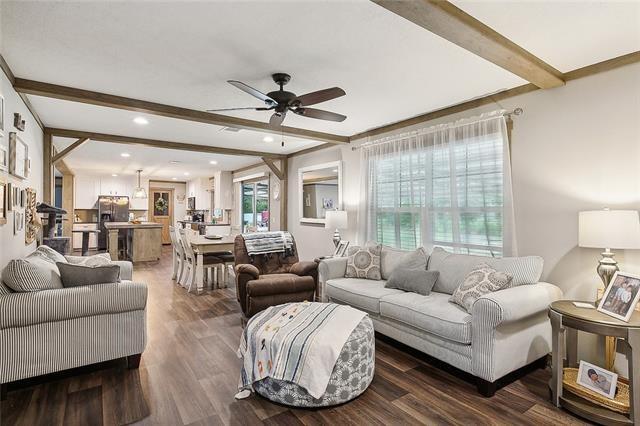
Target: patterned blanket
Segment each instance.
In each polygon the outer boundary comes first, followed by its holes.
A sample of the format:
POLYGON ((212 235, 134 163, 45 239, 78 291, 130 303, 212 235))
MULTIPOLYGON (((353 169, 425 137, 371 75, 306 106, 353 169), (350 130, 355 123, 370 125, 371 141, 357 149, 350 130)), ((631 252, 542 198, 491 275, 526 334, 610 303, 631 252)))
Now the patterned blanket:
POLYGON ((282 253, 292 248, 293 244, 293 238, 289 232, 277 231, 270 232, 256 232, 243 234, 245 244, 249 256, 253 255, 273 253, 282 253))
POLYGON ((252 384, 267 377, 292 382, 306 389, 312 397, 319 398, 323 396, 340 352, 352 332, 367 314, 351 307, 343 305, 309 302, 279 305, 269 308, 253 317, 248 323, 242 335, 238 355, 243 361, 239 389, 252 389, 252 384))

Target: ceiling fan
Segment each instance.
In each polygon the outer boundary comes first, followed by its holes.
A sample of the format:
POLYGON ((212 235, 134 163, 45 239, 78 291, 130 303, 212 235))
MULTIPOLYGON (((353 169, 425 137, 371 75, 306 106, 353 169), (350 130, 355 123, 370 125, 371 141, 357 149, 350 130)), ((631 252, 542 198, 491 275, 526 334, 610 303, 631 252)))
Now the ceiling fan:
POLYGON ((265 94, 239 81, 233 80, 227 80, 231 85, 263 101, 265 105, 264 107, 249 107, 206 110, 212 112, 243 110, 270 111, 274 111, 269 121, 270 125, 275 126, 281 125, 288 111, 305 117, 338 122, 344 121, 347 117, 343 115, 323 110, 312 108, 308 108, 308 106, 331 100, 346 95, 345 91, 339 87, 335 87, 317 91, 298 96, 294 93, 283 90, 283 86, 287 84, 291 79, 290 75, 283 73, 276 73, 271 76, 275 83, 279 85, 281 89, 265 94))

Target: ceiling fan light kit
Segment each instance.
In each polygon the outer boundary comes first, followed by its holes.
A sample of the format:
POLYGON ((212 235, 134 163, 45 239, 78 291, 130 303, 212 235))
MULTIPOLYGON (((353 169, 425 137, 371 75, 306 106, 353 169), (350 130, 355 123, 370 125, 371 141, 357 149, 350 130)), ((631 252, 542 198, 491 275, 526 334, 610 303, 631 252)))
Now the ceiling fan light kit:
POLYGON ((285 118, 288 111, 301 116, 329 121, 341 122, 348 118, 341 114, 313 108, 308 108, 309 105, 313 105, 334 99, 345 95, 347 93, 343 89, 336 87, 321 90, 298 96, 294 93, 284 90, 284 86, 291 80, 291 75, 284 73, 276 73, 272 75, 273 81, 279 86, 279 90, 272 91, 265 94, 254 88, 236 80, 228 80, 228 83, 264 102, 265 107, 251 107, 231 108, 208 110, 210 112, 214 112, 240 110, 273 111, 268 123, 273 127, 281 126, 285 118))

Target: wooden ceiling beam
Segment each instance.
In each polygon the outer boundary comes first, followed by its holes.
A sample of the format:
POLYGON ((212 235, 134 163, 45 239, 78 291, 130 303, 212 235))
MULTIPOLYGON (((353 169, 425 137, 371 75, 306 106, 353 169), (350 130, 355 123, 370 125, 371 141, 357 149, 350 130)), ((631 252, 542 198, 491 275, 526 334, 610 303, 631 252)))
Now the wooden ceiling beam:
POLYGON ((262 160, 269 168, 278 178, 278 179, 282 181, 285 177, 283 173, 275 164, 273 160, 269 158, 263 157, 262 160))
POLYGON ((386 9, 443 38, 487 60, 543 89, 557 87, 564 84, 562 73, 486 25, 447 1, 441 0, 415 0, 409 1, 387 0, 370 0, 386 9))
POLYGON ((62 151, 54 156, 52 159, 52 163, 56 164, 59 160, 60 161, 75 149, 82 145, 83 144, 89 139, 85 137, 78 139, 77 141, 73 143, 62 151))
POLYGON ((331 143, 349 143, 349 136, 344 136, 285 126, 274 128, 268 123, 190 109, 140 100, 86 90, 30 80, 15 77, 13 85, 14 89, 20 93, 40 96, 106 107, 126 110, 155 115, 177 119, 196 122, 263 132, 331 143))
POLYGON ((237 155, 263 157, 274 159, 280 159, 287 156, 281 154, 258 151, 254 151, 220 147, 177 142, 124 136, 74 130, 53 128, 45 128, 45 132, 53 136, 71 138, 87 138, 95 141, 115 143, 145 146, 168 149, 216 154, 231 155, 237 155))

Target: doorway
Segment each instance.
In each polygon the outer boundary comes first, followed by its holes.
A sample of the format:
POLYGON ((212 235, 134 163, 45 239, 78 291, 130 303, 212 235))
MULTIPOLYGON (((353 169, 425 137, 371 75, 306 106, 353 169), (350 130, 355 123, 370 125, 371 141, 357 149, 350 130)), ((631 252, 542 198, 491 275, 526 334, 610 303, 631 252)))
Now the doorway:
POLYGON ((174 189, 158 188, 150 188, 149 205, 149 221, 162 224, 162 244, 171 244, 171 239, 169 227, 173 225, 174 221, 174 189))
POLYGON ((270 226, 269 201, 269 180, 261 180, 263 181, 252 182, 250 181, 242 183, 242 218, 243 232, 268 231, 270 226))

